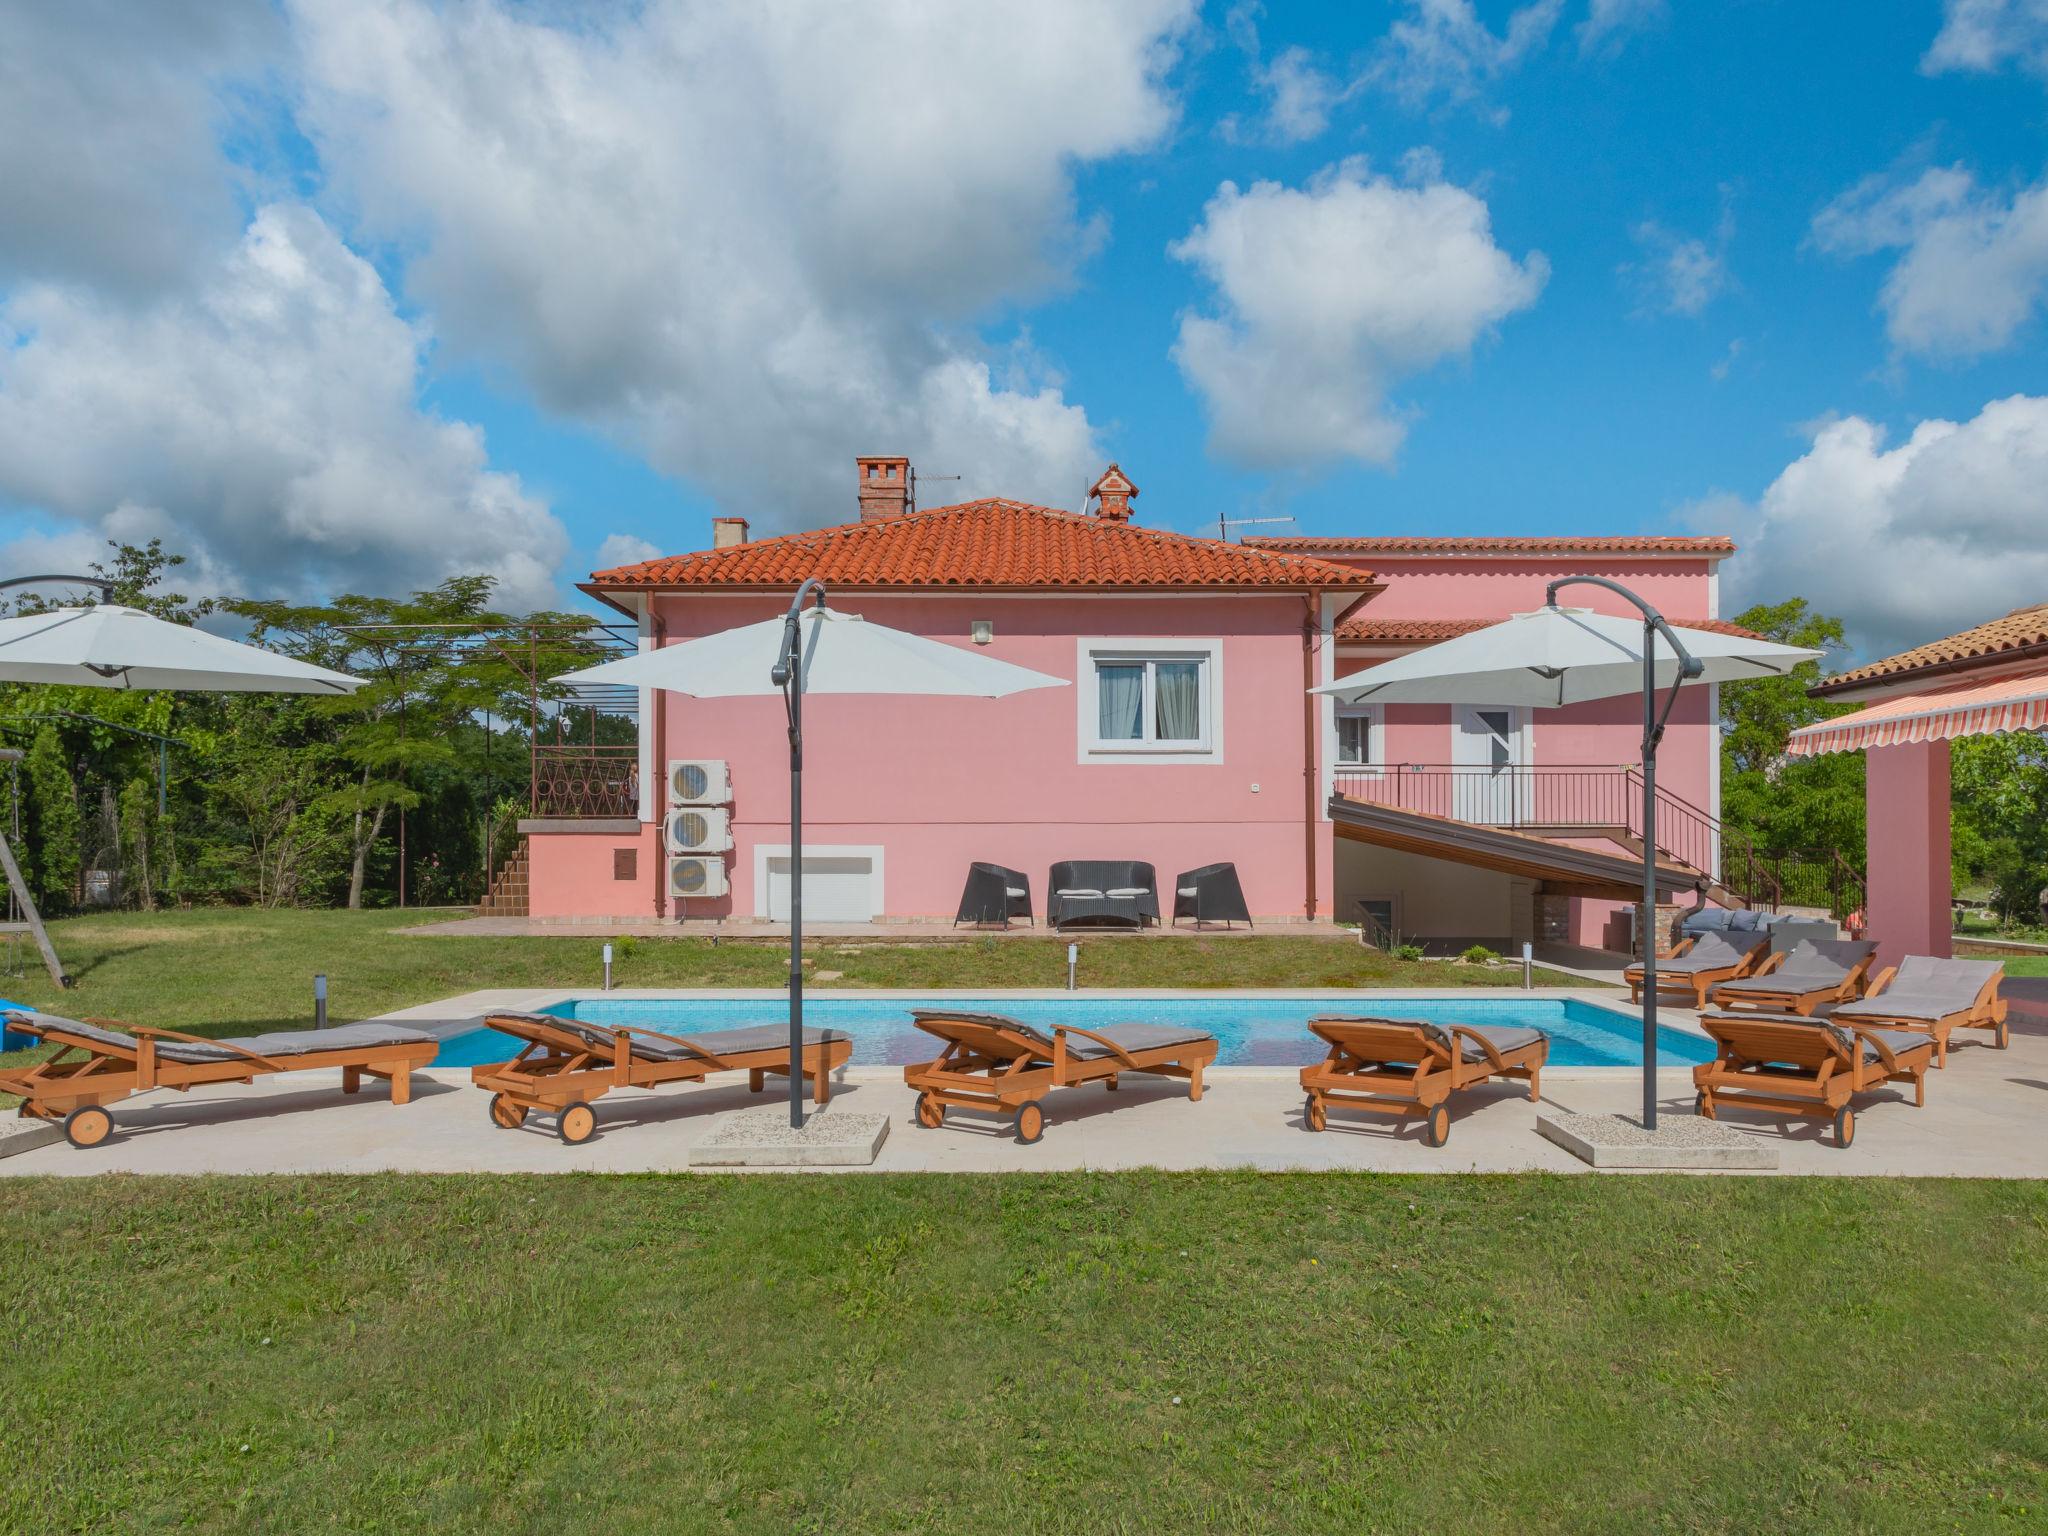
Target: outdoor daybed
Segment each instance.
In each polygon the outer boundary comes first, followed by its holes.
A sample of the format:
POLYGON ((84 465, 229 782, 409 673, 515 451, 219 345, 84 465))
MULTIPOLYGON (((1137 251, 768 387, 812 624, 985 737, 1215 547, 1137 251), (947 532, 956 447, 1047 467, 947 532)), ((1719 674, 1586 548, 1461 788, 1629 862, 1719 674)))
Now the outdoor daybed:
MULTIPOLYGON (((546 1014, 496 1013, 484 1017, 484 1025, 527 1042, 511 1061, 473 1066, 472 1085, 492 1092, 489 1110, 492 1123, 508 1130, 522 1126, 531 1110, 554 1116, 559 1139, 574 1146, 588 1140, 595 1132, 593 1102, 615 1087, 647 1088, 702 1080, 717 1072, 747 1071, 750 1091, 761 1092, 766 1075, 788 1076, 792 1067, 786 1026, 769 1024, 681 1036, 643 1028, 601 1025, 546 1014)), ((814 1101, 822 1105, 829 1100, 829 1074, 850 1059, 852 1039, 841 1032, 806 1028, 799 1072, 812 1085, 814 1101)))
MULTIPOLYGON (((1703 1008, 1708 991, 1717 984, 1748 974, 1769 947, 1769 939, 1763 931, 1752 930, 1737 934, 1710 931, 1685 939, 1667 956, 1658 957, 1657 984, 1659 993, 1685 991, 1693 997, 1690 1006, 1703 1008)), ((1640 1003, 1646 968, 1639 962, 1623 971, 1631 990, 1631 1003, 1640 1003)))
POLYGON ((1353 1109, 1400 1118, 1423 1118, 1425 1142, 1432 1147, 1444 1146, 1450 1130, 1449 1097, 1455 1093, 1498 1076, 1527 1082, 1529 1100, 1537 1100, 1549 1043, 1547 1035, 1534 1028, 1501 1025, 1471 1026, 1386 1018, 1325 1016, 1310 1020, 1309 1029, 1330 1046, 1324 1060, 1301 1070, 1300 1081, 1306 1093, 1303 1122, 1309 1131, 1324 1131, 1331 1107, 1353 1109))
POLYGON ((1013 1116, 1017 1138, 1028 1145, 1042 1138, 1045 1116, 1040 1102, 1052 1089, 1099 1081, 1114 1092, 1123 1074, 1136 1073, 1187 1079, 1192 1102, 1202 1098, 1202 1071, 1216 1060, 1220 1044, 1213 1035, 1198 1029, 1166 1025, 1123 1024, 1096 1031, 1068 1025, 1056 1026, 1050 1035, 1035 1026, 1002 1015, 942 1010, 915 1010, 912 1016, 918 1027, 946 1042, 937 1059, 905 1067, 905 1083, 918 1092, 916 1116, 921 1127, 940 1128, 950 1107, 1013 1116))
POLYGON ((1083 860, 1057 862, 1050 867, 1047 921, 1055 928, 1074 926, 1107 926, 1137 929, 1160 920, 1154 866, 1140 861, 1112 860, 1083 860))
POLYGON ((1750 974, 1713 986, 1708 1000, 1718 1008, 1753 1008, 1765 1011, 1810 1015, 1822 1004, 1843 1002, 1858 997, 1875 953, 1876 944, 1866 941, 1801 939, 1790 951, 1776 951, 1750 974))
POLYGON ((33 1066, 0 1072, 0 1092, 20 1096, 22 1116, 62 1121, 65 1135, 74 1147, 95 1147, 110 1135, 114 1123, 106 1106, 155 1088, 183 1090, 218 1083, 250 1083, 262 1075, 340 1067, 343 1093, 356 1093, 365 1074, 390 1081, 392 1104, 410 1103, 410 1073, 431 1063, 439 1043, 428 1034, 389 1025, 366 1023, 211 1040, 157 1027, 123 1025, 101 1020, 83 1021, 28 1011, 9 1011, 5 1017, 9 1027, 60 1047, 57 1055, 33 1066))
POLYGON ((1694 1067, 1697 1113, 1714 1120, 1721 1105, 1757 1109, 1788 1116, 1832 1119, 1837 1145, 1846 1148, 1854 1139, 1855 1120, 1852 1100, 1887 1083, 1912 1083, 1915 1106, 1924 1105, 1925 1074, 1934 1056, 1934 1041, 1926 1035, 1793 1015, 1743 1014, 1702 1014, 1699 1025, 1718 1045, 1716 1060, 1694 1067))
POLYGON ((1994 1044, 2002 1050, 2010 1043, 2006 1001, 1998 995, 2004 972, 2000 962, 1906 956, 1898 966, 1882 972, 1862 999, 1841 1004, 1828 1015, 1837 1022, 1889 1026, 1897 1029, 1927 1032, 1935 1042, 1937 1066, 1945 1067, 1950 1032, 1957 1028, 1981 1028, 1992 1031, 1994 1044))

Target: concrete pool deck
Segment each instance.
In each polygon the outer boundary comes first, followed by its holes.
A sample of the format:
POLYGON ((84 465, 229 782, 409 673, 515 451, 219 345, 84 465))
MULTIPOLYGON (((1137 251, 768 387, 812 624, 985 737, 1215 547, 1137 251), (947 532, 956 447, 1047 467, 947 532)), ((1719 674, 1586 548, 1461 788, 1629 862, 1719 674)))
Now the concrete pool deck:
MULTIPOLYGON (((1536 1133, 1537 1112, 1634 1113, 1640 1106, 1640 1075, 1632 1068, 1558 1068, 1545 1072, 1540 1106, 1514 1085, 1490 1085, 1459 1097, 1447 1146, 1428 1149, 1417 1123, 1334 1113, 1324 1134, 1304 1131, 1295 1068, 1219 1067, 1209 1072, 1203 1101, 1190 1104, 1181 1085, 1130 1077, 1116 1094, 1085 1086, 1049 1096, 1044 1140, 1024 1147, 991 1118, 961 1114, 939 1131, 917 1127, 900 1067, 849 1067, 834 1079, 833 1107, 893 1118, 873 1172, 1031 1172, 1123 1168, 1592 1173, 1586 1165, 1536 1133)), ((565 1147, 539 1118, 517 1132, 493 1129, 467 1069, 432 1069, 415 1077, 413 1103, 393 1107, 378 1086, 344 1097, 337 1072, 308 1073, 186 1093, 153 1092, 115 1107, 116 1134, 98 1148, 80 1151, 60 1142, 0 1159, 0 1175, 439 1172, 690 1172, 689 1152, 724 1112, 762 1106, 740 1078, 656 1092, 618 1090, 597 1101, 599 1135, 581 1147, 565 1147)), ((1925 1109, 1896 1088, 1860 1101, 1855 1144, 1838 1150, 1818 1122, 1793 1123, 1733 1110, 1723 1116, 1778 1150, 1780 1174, 2048 1177, 2048 1026, 2016 1012, 2010 1050, 1990 1050, 1979 1032, 1958 1032, 1947 1070, 1930 1073, 1925 1109)), ((490 1009, 529 1009, 590 993, 586 988, 481 991, 384 1016, 456 1032, 490 1009)), ((1367 1009, 1377 997, 1471 996, 1470 989, 1321 992, 1288 988, 1263 995, 1318 998, 1367 1009)), ((1659 1073, 1661 1113, 1689 1116, 1693 1097, 1687 1069, 1659 1073)), ((614 998, 777 997, 781 994, 618 990, 614 998)), ((1613 992, 1554 989, 1508 996, 1577 997, 1626 1008, 1613 992)), ((991 997, 992 989, 922 990, 902 996, 991 997)), ((1692 1014, 1666 1008, 1663 1023, 1695 1031, 1692 1014)), ((1066 992, 1000 994, 1063 997, 1066 992)))

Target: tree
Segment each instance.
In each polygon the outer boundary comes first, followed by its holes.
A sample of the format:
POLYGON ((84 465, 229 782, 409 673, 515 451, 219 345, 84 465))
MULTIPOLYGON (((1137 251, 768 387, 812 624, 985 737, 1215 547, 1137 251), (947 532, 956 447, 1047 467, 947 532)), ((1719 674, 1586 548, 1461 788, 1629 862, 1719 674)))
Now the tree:
POLYGON ((81 820, 75 784, 57 731, 47 724, 38 730, 25 761, 28 785, 31 868, 30 882, 39 905, 48 910, 63 910, 74 902, 79 876, 81 853, 81 820))

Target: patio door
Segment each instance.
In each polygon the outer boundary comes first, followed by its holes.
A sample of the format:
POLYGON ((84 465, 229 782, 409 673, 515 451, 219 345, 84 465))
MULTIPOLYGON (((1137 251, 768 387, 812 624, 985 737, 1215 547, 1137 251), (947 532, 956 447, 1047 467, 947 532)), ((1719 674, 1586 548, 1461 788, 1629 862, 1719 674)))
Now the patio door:
POLYGON ((1519 771, 1525 764, 1526 744, 1521 712, 1517 708, 1461 705, 1454 709, 1452 815, 1461 820, 1488 825, 1515 825, 1526 818, 1526 776, 1519 771))

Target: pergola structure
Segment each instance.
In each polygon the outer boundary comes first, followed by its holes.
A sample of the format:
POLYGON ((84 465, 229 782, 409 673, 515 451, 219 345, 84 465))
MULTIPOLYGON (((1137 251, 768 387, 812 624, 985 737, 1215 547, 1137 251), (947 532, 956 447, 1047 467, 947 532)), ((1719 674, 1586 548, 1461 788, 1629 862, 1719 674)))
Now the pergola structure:
POLYGON ((1879 945, 1878 965, 1892 965, 1908 953, 1946 958, 1951 952, 1952 898, 1950 855, 1950 741, 1959 737, 2048 728, 2048 603, 2017 610, 1968 630, 1828 679, 1809 691, 1817 697, 1866 707, 1795 731, 1786 748, 1794 757, 1861 749, 1867 757, 1867 932, 1879 945))

